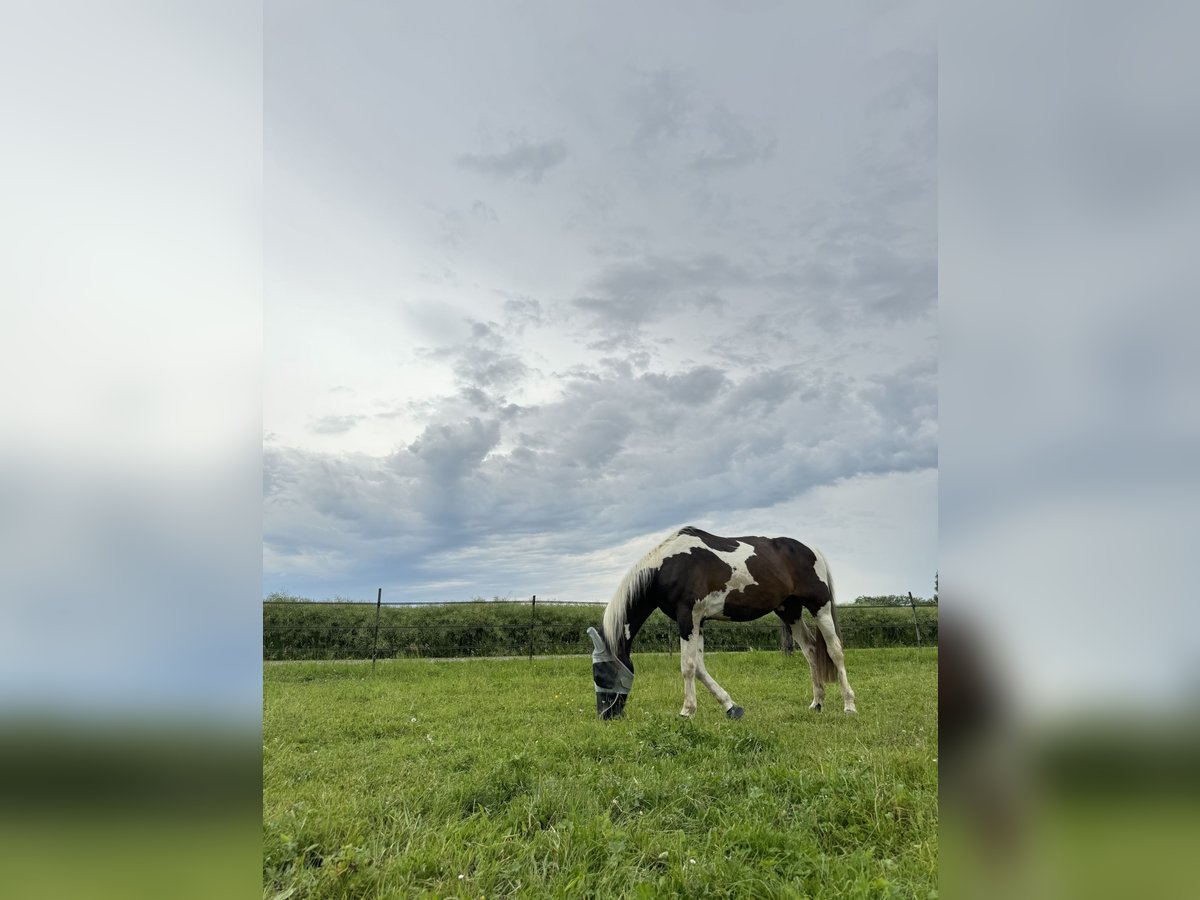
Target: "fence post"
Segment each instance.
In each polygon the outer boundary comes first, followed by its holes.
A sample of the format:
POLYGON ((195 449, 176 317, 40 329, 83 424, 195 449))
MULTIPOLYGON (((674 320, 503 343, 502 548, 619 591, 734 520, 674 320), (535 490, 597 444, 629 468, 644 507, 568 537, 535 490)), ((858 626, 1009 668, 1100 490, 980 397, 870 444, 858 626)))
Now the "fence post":
POLYGON ((379 627, 382 588, 378 588, 377 599, 376 614, 374 628, 372 651, 372 671, 374 672, 376 663, 377 653, 377 642, 379 627))
POLYGON ((914 627, 918 648, 921 648, 922 644, 915 602, 910 590, 908 594, 912 611, 914 623, 914 627))
POLYGON ((532 663, 533 656, 534 640, 534 631, 536 600, 536 594, 531 597, 531 614, 529 630, 529 659, 532 663))

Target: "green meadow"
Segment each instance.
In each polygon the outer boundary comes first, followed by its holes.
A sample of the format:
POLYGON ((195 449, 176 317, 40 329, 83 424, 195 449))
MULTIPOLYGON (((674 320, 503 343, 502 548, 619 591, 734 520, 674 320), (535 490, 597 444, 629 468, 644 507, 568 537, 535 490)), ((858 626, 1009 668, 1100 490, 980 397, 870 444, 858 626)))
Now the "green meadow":
POLYGON ((597 722, 589 657, 467 661, 403 659, 368 662, 269 662, 264 665, 264 896, 274 898, 493 897, 936 897, 938 872, 937 661, 936 649, 850 649, 846 662, 858 699, 859 715, 843 715, 837 685, 830 685, 825 712, 809 712, 810 682, 804 658, 772 652, 708 653, 708 669, 747 711, 744 719, 732 722, 700 685, 698 713, 691 721, 677 717, 683 696, 677 656, 635 653, 636 681, 624 720, 597 722))

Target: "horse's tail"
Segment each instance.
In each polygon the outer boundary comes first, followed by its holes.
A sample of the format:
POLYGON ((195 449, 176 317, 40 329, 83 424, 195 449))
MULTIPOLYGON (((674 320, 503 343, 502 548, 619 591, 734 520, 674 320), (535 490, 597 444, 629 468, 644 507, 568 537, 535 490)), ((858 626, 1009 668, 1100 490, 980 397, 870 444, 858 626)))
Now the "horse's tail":
MULTIPOLYGON (((829 653, 823 632, 818 627, 811 635, 815 650, 813 658, 814 673, 822 683, 834 682, 838 680, 838 670, 829 653)), ((829 595, 829 607, 835 633, 840 641, 841 633, 838 618, 833 575, 826 559, 820 551, 816 551, 818 569, 823 568, 829 595)), ((806 630, 801 619, 802 631, 806 630)))

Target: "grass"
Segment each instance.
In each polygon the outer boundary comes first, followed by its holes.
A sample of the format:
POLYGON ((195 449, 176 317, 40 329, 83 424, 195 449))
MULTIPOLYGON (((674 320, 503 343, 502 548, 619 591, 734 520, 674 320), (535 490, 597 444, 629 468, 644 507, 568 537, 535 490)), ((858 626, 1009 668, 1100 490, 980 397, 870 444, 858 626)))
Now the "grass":
POLYGON ((937 878, 937 665, 935 649, 849 650, 847 666, 858 697, 859 716, 843 716, 837 686, 831 686, 825 713, 809 712, 810 684, 804 659, 773 653, 708 654, 709 670, 748 712, 742 721, 730 721, 702 687, 696 718, 679 719, 682 691, 677 657, 637 654, 637 680, 623 721, 597 722, 588 658, 472 661, 398 660, 381 662, 375 675, 364 662, 264 664, 264 896, 282 898, 495 896, 558 897, 936 897, 937 878))

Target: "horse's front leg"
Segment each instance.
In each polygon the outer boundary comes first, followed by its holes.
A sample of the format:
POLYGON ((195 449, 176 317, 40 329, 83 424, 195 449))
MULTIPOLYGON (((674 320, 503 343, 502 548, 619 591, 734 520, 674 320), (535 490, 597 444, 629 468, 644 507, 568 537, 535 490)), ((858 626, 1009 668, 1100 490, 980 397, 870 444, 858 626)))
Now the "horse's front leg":
POLYGON ((696 711, 695 679, 697 672, 696 633, 688 637, 681 636, 680 646, 681 673, 683 678, 684 694, 684 703, 679 715, 690 718, 696 711))
MULTIPOLYGON (((704 641, 702 633, 698 628, 693 634, 689 643, 693 654, 692 671, 722 705, 728 717, 739 720, 745 711, 734 702, 728 692, 723 689, 707 671, 704 662, 704 641)), ((695 710, 694 677, 690 682, 690 694, 688 694, 689 684, 685 673, 685 711, 690 697, 691 712, 680 714, 691 715, 695 710)))

